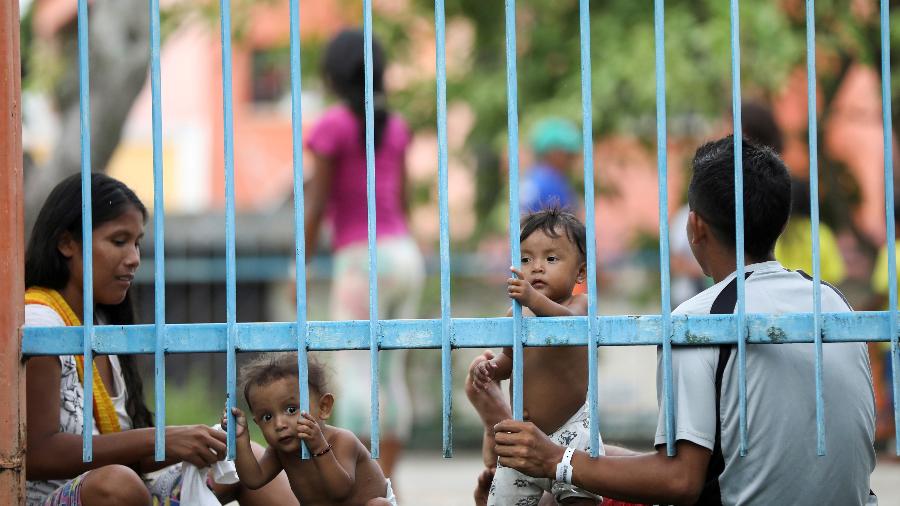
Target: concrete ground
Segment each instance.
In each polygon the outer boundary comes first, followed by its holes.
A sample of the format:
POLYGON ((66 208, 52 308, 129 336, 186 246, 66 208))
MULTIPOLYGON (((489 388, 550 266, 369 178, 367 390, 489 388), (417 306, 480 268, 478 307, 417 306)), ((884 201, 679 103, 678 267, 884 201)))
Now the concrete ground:
MULTIPOLYGON (((419 506, 460 506, 473 504, 472 495, 476 479, 482 468, 480 455, 469 453, 458 454, 451 459, 442 459, 438 451, 434 453, 410 453, 400 462, 395 481, 395 485, 400 504, 419 506)), ((871 487, 879 496, 879 506, 900 506, 900 461, 890 461, 882 459, 878 463, 872 478, 871 487)))

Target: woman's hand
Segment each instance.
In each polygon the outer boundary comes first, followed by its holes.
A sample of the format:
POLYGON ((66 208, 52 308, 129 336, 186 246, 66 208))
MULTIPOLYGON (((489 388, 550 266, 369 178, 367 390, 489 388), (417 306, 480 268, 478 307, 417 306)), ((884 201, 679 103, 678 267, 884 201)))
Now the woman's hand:
POLYGON ((166 452, 167 456, 190 463, 200 468, 206 467, 226 457, 226 433, 204 425, 191 425, 189 426, 172 426, 166 428, 166 452))
POLYGON ((297 422, 297 436, 302 440, 306 442, 311 453, 314 455, 320 454, 328 449, 328 443, 324 436, 319 422, 308 412, 302 412, 297 422))

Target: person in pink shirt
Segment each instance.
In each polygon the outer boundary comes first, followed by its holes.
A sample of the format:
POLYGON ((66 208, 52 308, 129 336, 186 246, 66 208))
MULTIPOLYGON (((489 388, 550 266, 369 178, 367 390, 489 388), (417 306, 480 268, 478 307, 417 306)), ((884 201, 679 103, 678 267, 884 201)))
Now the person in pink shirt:
MULTIPOLYGON (((305 147, 313 154, 314 172, 306 190, 305 226, 307 250, 313 252, 322 222, 330 222, 333 232, 334 271, 329 311, 333 320, 364 320, 369 318, 365 122, 364 38, 361 30, 344 30, 334 37, 325 49, 322 68, 325 84, 340 101, 325 111, 306 138, 305 147)), ((416 318, 425 276, 424 261, 407 227, 406 170, 405 158, 411 135, 405 119, 387 108, 383 79, 386 62, 381 44, 373 38, 374 143, 375 147, 376 219, 379 318, 416 318)), ((389 478, 412 424, 412 411, 405 375, 406 350, 397 350, 380 354, 381 416, 380 464, 389 478)), ((338 379, 338 401, 335 408, 336 424, 351 430, 365 440, 370 433, 370 400, 369 355, 367 351, 339 351, 336 359, 342 372, 338 379)))

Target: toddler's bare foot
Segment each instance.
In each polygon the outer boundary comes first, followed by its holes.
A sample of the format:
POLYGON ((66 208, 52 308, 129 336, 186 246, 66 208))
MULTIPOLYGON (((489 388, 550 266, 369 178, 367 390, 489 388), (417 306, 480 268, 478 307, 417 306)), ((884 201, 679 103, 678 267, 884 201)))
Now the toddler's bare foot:
MULTIPOLYGON (((467 397, 478 413, 486 427, 492 430, 493 426, 501 421, 512 417, 510 406, 500 387, 500 383, 495 381, 488 382, 483 388, 477 388, 470 373, 466 379, 465 390, 467 397)), ((473 360, 472 364, 487 359, 493 358, 493 354, 489 349, 484 352, 473 360)))

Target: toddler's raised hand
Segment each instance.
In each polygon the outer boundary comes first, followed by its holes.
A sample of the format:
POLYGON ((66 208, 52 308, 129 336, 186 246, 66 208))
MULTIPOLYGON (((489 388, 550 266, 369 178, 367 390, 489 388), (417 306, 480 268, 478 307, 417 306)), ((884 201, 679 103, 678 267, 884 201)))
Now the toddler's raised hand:
POLYGON ((514 276, 507 279, 508 288, 508 296, 513 299, 517 300, 522 306, 530 307, 533 303, 534 298, 538 293, 529 282, 525 278, 524 274, 518 269, 511 265, 510 269, 514 276))
POLYGON ((324 436, 319 422, 309 412, 302 412, 297 422, 297 435, 301 440, 306 441, 311 454, 316 455, 325 452, 328 447, 328 443, 324 436))
MULTIPOLYGON (((232 413, 235 417, 236 424, 235 431, 236 437, 239 438, 248 433, 247 428, 247 422, 244 413, 237 407, 232 407, 232 413)), ((223 431, 227 431, 227 423, 228 419, 227 414, 227 405, 223 412, 221 423, 222 429, 223 431)))

